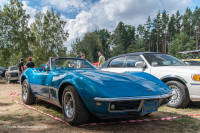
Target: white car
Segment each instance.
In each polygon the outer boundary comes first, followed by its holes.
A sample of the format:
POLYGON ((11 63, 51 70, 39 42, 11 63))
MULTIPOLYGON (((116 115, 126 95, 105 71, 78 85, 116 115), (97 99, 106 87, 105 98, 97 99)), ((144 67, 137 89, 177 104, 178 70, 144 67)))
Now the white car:
POLYGON ((8 69, 8 71, 6 71, 5 76, 8 82, 9 83, 14 82, 18 82, 19 78, 18 77, 19 71, 17 66, 10 66, 8 69))
POLYGON ((179 108, 186 107, 189 103, 191 101, 200 101, 200 67, 198 66, 188 66, 178 59, 172 56, 165 54, 153 52, 139 52, 137 53, 133 53, 121 55, 108 59, 106 63, 103 65, 102 70, 105 71, 117 72, 120 73, 134 71, 140 71, 148 73, 153 75, 161 80, 166 84, 172 89, 173 89, 173 94, 174 94, 168 103, 168 106, 173 107, 179 108))

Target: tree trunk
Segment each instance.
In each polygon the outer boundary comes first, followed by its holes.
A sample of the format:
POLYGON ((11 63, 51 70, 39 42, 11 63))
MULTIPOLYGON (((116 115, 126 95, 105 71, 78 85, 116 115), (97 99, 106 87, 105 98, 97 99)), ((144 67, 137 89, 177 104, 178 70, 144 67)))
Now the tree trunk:
POLYGON ((158 45, 158 34, 157 37, 157 52, 159 52, 158 45))
POLYGON ((196 34, 196 50, 200 49, 199 48, 199 21, 197 21, 197 25, 196 34))
POLYGON ((164 45, 165 49, 164 53, 167 53, 167 40, 166 42, 167 36, 167 31, 165 31, 165 44, 164 45))

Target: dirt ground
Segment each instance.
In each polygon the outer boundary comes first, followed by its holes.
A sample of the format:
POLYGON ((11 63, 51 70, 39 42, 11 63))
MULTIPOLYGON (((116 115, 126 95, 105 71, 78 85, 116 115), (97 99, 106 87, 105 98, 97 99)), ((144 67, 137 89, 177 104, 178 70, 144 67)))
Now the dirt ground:
MULTIPOLYGON (((21 93, 21 88, 20 84, 14 84, 0 83, 0 132, 5 133, 16 132, 14 133, 23 132, 46 132, 50 133, 57 132, 61 133, 65 132, 70 133, 77 133, 75 132, 88 133, 92 132, 99 133, 122 133, 120 132, 141 133, 145 132, 152 133, 161 133, 186 132, 184 133, 193 132, 200 132, 200 116, 193 117, 185 116, 174 120, 164 121, 158 121, 146 122, 122 124, 108 125, 88 126, 82 127, 77 127, 69 126, 65 124, 43 115, 22 105, 17 104, 12 102, 10 98, 9 93, 14 92, 21 93)), ((140 118, 133 118, 136 119, 148 119, 166 117, 175 116, 183 114, 196 114, 200 113, 200 103, 194 103, 188 107, 184 109, 178 109, 170 108, 165 106, 160 108, 158 112, 153 113, 148 116, 140 118)), ((32 106, 44 112, 51 114, 58 117, 63 118, 62 111, 61 109, 55 106, 39 100, 32 106)), ((14 99, 22 103, 21 96, 14 96, 14 99)), ((106 122, 109 120, 92 120, 95 122, 106 122)))

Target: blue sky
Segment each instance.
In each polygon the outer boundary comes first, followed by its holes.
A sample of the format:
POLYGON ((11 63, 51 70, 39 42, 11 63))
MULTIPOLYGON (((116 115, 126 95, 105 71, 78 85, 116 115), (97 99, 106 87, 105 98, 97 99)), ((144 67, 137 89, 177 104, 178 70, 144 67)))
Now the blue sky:
MULTIPOLYGON (((200 0, 18 0, 23 3, 23 7, 26 11, 31 17, 29 21, 29 26, 34 20, 34 16, 37 11, 45 12, 53 7, 57 12, 61 13, 61 18, 67 22, 65 28, 69 33, 69 37, 67 42, 65 42, 65 46, 69 49, 71 49, 71 44, 77 37, 82 38, 85 33, 104 28, 109 29, 107 30, 112 31, 121 20, 126 24, 137 26, 146 22, 148 16, 151 16, 151 19, 155 17, 159 10, 166 10, 170 15, 174 13, 178 10, 182 13, 184 13, 187 6, 193 10, 196 6, 200 6, 200 0)), ((5 4, 9 2, 9 0, 0 0, 0 5, 1 7, 5 4)))

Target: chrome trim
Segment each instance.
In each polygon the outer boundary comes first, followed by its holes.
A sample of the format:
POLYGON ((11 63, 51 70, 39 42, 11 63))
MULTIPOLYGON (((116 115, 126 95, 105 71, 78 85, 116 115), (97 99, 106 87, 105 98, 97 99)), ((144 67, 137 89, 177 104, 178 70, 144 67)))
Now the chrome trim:
POLYGON ((181 77, 176 75, 166 75, 163 77, 159 79, 162 80, 166 78, 177 78, 184 82, 186 85, 187 83, 188 82, 181 77))
POLYGON ((140 111, 143 106, 145 100, 141 100, 139 105, 138 108, 139 109, 134 109, 120 110, 110 110, 110 106, 111 102, 109 102, 108 109, 109 112, 123 112, 136 111, 140 111))
POLYGON ((95 97, 94 100, 96 101, 111 102, 124 101, 128 101, 141 100, 145 100, 158 99, 165 98, 169 97, 173 95, 171 92, 170 94, 166 94, 151 96, 145 96, 131 97, 123 97, 111 98, 107 98, 95 97))
POLYGON ((200 85, 200 83, 191 83, 191 85, 200 85))

